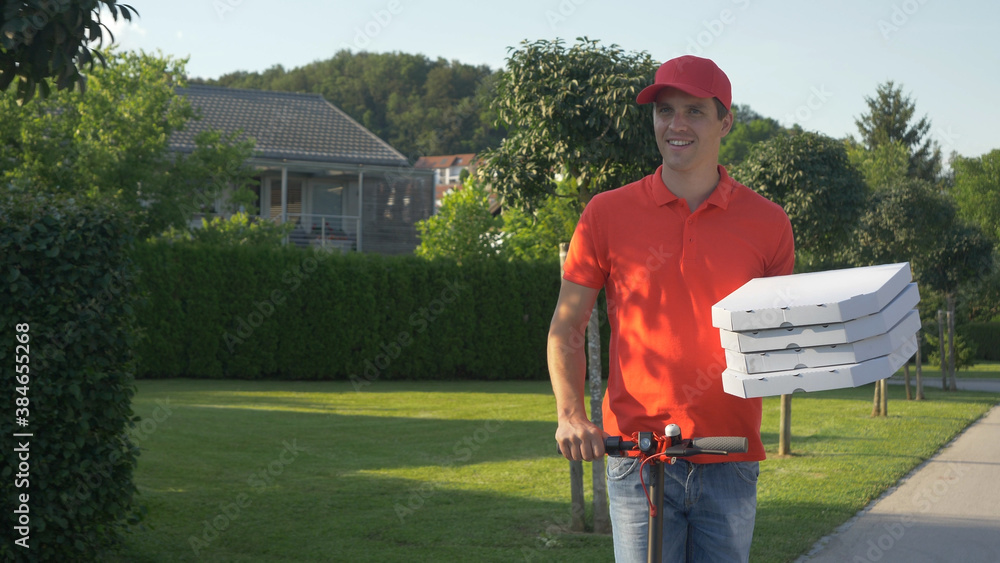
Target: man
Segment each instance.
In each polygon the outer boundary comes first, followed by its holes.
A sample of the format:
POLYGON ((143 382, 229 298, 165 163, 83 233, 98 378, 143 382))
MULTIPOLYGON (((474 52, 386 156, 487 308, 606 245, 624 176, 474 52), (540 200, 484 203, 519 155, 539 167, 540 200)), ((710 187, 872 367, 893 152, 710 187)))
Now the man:
MULTIPOLYGON (((721 379, 725 358, 718 331, 711 324, 711 306, 752 278, 793 273, 794 245, 790 222, 782 208, 731 179, 718 161, 720 141, 732 129, 731 88, 728 77, 711 60, 685 55, 662 64, 653 83, 638 95, 637 103, 653 105, 653 127, 663 164, 643 180, 595 196, 584 210, 571 242, 560 292, 548 338, 548 363, 559 416, 556 440, 567 459, 589 461, 604 455, 603 436, 651 431, 661 436, 667 424, 678 424, 684 437, 745 436, 749 441, 748 453, 725 456, 694 456, 665 467, 663 561, 748 561, 754 523, 758 464, 765 456, 760 437, 761 399, 741 399, 724 393, 721 379), (604 432, 589 421, 584 408, 585 354, 579 343, 600 288, 605 288, 611 332, 609 385, 603 402, 604 432)), ((635 458, 609 458, 607 472, 616 561, 645 561, 649 514, 635 458)))

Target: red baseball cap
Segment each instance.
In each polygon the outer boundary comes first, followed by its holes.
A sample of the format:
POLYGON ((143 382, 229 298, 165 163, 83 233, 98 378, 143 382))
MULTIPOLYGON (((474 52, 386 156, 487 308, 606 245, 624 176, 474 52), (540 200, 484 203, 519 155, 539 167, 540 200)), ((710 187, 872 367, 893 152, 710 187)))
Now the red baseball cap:
POLYGON ((674 87, 693 96, 704 98, 717 98, 729 111, 731 104, 731 84, 725 73, 711 60, 690 55, 686 55, 669 60, 660 66, 655 75, 654 83, 641 91, 636 99, 639 104, 644 104, 654 102, 662 89, 669 87, 674 87))

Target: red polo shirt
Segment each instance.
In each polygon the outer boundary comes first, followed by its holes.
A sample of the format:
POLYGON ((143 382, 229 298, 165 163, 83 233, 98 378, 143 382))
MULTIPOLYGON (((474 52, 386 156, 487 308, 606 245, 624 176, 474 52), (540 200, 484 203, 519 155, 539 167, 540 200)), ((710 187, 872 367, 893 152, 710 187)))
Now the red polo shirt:
POLYGON ((723 166, 719 166, 720 182, 705 203, 692 214, 685 200, 679 199, 662 182, 661 169, 639 181, 595 196, 585 209, 576 228, 564 266, 564 279, 582 286, 605 289, 611 330, 608 387, 603 404, 604 430, 612 435, 630 435, 641 430, 662 434, 666 424, 679 424, 683 437, 744 436, 750 441, 747 454, 691 457, 694 462, 753 461, 766 457, 760 438, 761 399, 743 399, 724 393, 721 376, 726 364, 718 330, 711 325, 711 306, 752 278, 793 273, 794 243, 790 222, 782 208, 730 178, 723 166))

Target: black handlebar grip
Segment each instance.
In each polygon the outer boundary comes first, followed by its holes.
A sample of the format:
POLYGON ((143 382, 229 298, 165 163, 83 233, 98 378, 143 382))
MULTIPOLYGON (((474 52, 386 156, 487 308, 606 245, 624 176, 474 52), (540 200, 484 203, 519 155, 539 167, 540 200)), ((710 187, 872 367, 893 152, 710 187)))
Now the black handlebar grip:
POLYGON ((727 437, 715 437, 693 438, 691 441, 691 445, 696 448, 704 450, 718 450, 730 453, 745 453, 748 449, 748 441, 746 437, 729 436, 727 437))
POLYGON ((611 436, 604 439, 605 452, 611 455, 618 454, 621 450, 621 444, 622 440, 620 436, 611 436))
POLYGON ((624 440, 621 436, 604 437, 605 454, 613 456, 619 456, 636 447, 636 442, 624 440))

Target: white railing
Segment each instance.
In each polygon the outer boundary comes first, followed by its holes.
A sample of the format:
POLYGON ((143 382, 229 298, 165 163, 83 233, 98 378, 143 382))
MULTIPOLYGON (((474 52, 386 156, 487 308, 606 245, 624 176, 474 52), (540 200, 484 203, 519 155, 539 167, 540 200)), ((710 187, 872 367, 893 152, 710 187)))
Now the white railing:
POLYGON ((291 243, 301 246, 311 246, 344 253, 357 250, 358 233, 360 228, 359 217, 355 216, 287 213, 287 221, 296 225, 294 229, 286 238, 286 243, 291 243))

